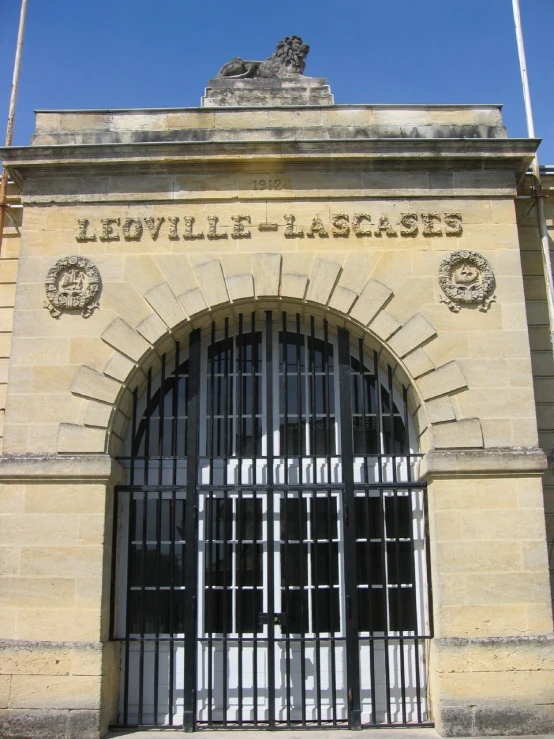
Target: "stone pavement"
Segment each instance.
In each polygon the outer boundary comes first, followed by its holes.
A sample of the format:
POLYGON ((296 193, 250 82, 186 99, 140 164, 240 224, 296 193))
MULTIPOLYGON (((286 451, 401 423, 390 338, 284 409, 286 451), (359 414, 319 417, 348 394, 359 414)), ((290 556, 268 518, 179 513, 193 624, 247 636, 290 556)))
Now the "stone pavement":
MULTIPOLYGON (((431 728, 423 728, 419 729, 366 729, 355 733, 356 739, 439 739, 440 736, 437 731, 431 728)), ((308 732, 301 730, 280 730, 273 735, 278 735, 278 739, 348 739, 349 734, 344 730, 312 730, 308 732)), ((105 739, 169 739, 176 734, 181 734, 182 730, 138 730, 129 729, 110 732, 105 739)), ((196 734, 201 739, 253 739, 258 733, 267 737, 268 732, 251 730, 215 731, 204 730, 196 734)), ((531 737, 523 736, 517 739, 552 739, 552 735, 535 735, 531 737)))
MULTIPOLYGON (((356 739, 439 739, 440 735, 433 729, 426 728, 422 729, 379 729, 377 738, 375 729, 367 729, 355 733, 356 739)), ((349 733, 344 729, 329 730, 281 730, 271 733, 279 739, 348 739, 349 733)), ((110 732, 105 739, 127 739, 127 737, 134 739, 169 739, 177 733, 181 734, 181 730, 129 730, 116 731, 110 732)), ((253 739, 258 734, 268 736, 269 732, 265 731, 247 730, 218 731, 202 730, 196 734, 201 739, 253 739)))

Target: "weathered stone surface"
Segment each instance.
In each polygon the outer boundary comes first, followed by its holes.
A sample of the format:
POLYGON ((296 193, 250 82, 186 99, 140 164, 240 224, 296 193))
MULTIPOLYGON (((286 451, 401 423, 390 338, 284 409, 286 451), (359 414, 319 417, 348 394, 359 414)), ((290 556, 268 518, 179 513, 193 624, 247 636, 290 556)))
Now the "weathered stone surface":
POLYGON ((404 364, 411 376, 415 379, 428 372, 432 371, 435 367, 433 362, 423 349, 419 348, 404 357, 404 364))
POLYGON ((72 393, 97 400, 109 403, 113 403, 117 397, 121 389, 121 383, 110 377, 104 375, 89 367, 83 366, 79 370, 72 384, 71 389, 72 393))
POLYGON ((392 291, 386 286, 376 280, 371 279, 363 288, 353 308, 350 313, 350 316, 364 325, 368 325, 376 315, 383 307, 392 295, 392 291))
POLYGON ((256 297, 271 296, 275 296, 279 294, 279 287, 281 275, 281 271, 282 255, 275 253, 257 253, 253 255, 253 275, 256 297))
POLYGON ((341 270, 341 265, 335 262, 329 260, 317 258, 314 263, 310 275, 307 295, 307 299, 313 302, 326 305, 328 302, 341 270))
POLYGON ((120 318, 116 318, 106 329, 102 334, 102 338, 106 343, 137 362, 150 347, 148 344, 130 325, 120 318))
POLYGON ((0 709, 4 709, 8 708, 9 704, 10 693, 11 685, 11 674, 7 674, 5 675, 0 675, 0 709))
POLYGON ((196 288, 188 291, 179 296, 179 299, 188 315, 192 316, 205 310, 209 307, 208 306, 200 289, 196 288))
MULTIPOLYGON (((228 301, 229 298, 220 261, 210 261, 197 265, 195 271, 204 296, 209 306, 214 306, 228 301)), ((182 296, 180 296, 181 302, 183 302, 182 296)))
POLYGON ((481 426, 479 419, 462 419, 462 420, 437 424, 433 425, 433 433, 436 449, 479 448, 483 448, 483 436, 481 426))
POLYGON ((10 705, 14 708, 41 709, 56 709, 60 708, 71 709, 98 709, 100 697, 100 676, 94 677, 90 676, 56 675, 52 676, 40 675, 13 675, 10 699, 10 705))
POLYGON ((456 415, 451 399, 447 396, 444 396, 428 401, 425 405, 429 417, 429 421, 433 424, 449 421, 455 421, 456 415))
POLYGON ((67 739, 69 724, 69 711, 45 710, 18 710, 11 709, 0 711, 0 736, 4 739, 67 739))
POLYGON ((505 736, 521 735, 550 734, 554 733, 554 714, 545 707, 536 705, 531 708, 528 704, 522 703, 518 705, 517 697, 513 706, 509 702, 497 704, 478 705, 475 710, 475 723, 474 736, 506 735, 505 736))
POLYGON ((281 278, 280 292, 281 296, 302 299, 305 297, 308 279, 307 275, 295 274, 286 274, 284 273, 281 278))
POLYGON ((203 108, 234 107, 284 107, 302 105, 317 105, 326 106, 333 105, 333 97, 326 79, 300 76, 296 78, 277 78, 237 79, 223 78, 210 80, 201 103, 203 108))
POLYGON ((338 284, 334 289, 329 302, 330 307, 342 313, 347 314, 358 296, 355 292, 338 284))
POLYGON ((385 341, 400 328, 400 324, 391 316, 386 311, 382 311, 369 323, 369 328, 376 336, 385 341))
MULTIPOLYGON (((215 123, 213 100, 216 109, 222 106, 217 101, 235 100, 235 105, 246 105, 256 109, 271 106, 271 120, 265 124, 268 134, 273 126, 281 135, 284 129, 296 128, 295 137, 303 135, 303 127, 287 107, 293 105, 322 106, 317 122, 328 136, 378 138, 389 136, 408 138, 507 138, 498 106, 444 106, 342 105, 332 106, 332 96, 324 78, 302 77, 300 86, 293 80, 219 80, 210 82, 211 93, 205 98, 204 108, 175 110, 89 111, 57 113, 54 121, 52 114, 39 112, 33 145, 96 143, 122 143, 136 141, 213 140, 227 124, 222 115, 215 123)), ((452 172, 444 172, 447 191, 453 184, 452 172)), ((247 138, 249 125, 244 125, 239 138, 247 138)), ((467 179, 462 180, 466 194, 471 192, 467 179)))
POLYGON ((135 368, 135 364, 125 356, 116 351, 112 357, 104 367, 103 374, 116 380, 121 383, 125 383, 135 368))
POLYGON ((100 711, 96 710, 71 710, 69 713, 69 732, 68 739, 99 739, 100 735, 100 711))
POLYGON ((254 297, 254 287, 253 276, 250 274, 246 274, 242 275, 233 275, 227 278, 227 287, 231 301, 234 301, 254 297))
POLYGON ((459 475, 475 473, 502 475, 509 475, 517 473, 542 475, 547 467, 546 457, 542 449, 532 448, 509 448, 490 449, 479 451, 467 451, 453 452, 432 450, 425 455, 420 466, 420 475, 421 479, 440 476, 453 477, 459 475))
POLYGON ((170 329, 177 326, 181 323, 186 320, 186 315, 181 305, 171 290, 168 284, 165 282, 148 291, 145 295, 145 298, 160 317, 170 329))
POLYGON ((427 400, 459 390, 467 386, 465 378, 457 362, 453 361, 439 367, 434 371, 422 377, 418 381, 418 387, 424 399, 427 400))
POLYGON ((41 478, 57 480, 64 479, 109 481, 110 479, 121 480, 124 472, 120 464, 114 459, 107 455, 87 455, 73 456, 41 455, 5 455, 0 457, 0 476, 4 479, 21 480, 41 478))
POLYGON ((390 339, 389 344, 391 348, 398 356, 402 358, 415 349, 436 335, 436 330, 422 314, 416 314, 406 322, 398 332, 390 339))
POLYGON ((146 339, 146 341, 153 345, 159 341, 167 332, 167 327, 156 314, 152 314, 152 315, 143 320, 137 327, 137 332, 146 339))
POLYGON ((105 452, 106 440, 106 434, 104 430, 76 425, 76 424, 63 423, 59 425, 58 446, 58 451, 61 453, 79 454, 84 453, 96 454, 105 452))
POLYGON ((474 713, 471 706, 450 706, 446 705, 440 707, 439 727, 440 725, 440 735, 448 737, 466 737, 474 735, 474 713))

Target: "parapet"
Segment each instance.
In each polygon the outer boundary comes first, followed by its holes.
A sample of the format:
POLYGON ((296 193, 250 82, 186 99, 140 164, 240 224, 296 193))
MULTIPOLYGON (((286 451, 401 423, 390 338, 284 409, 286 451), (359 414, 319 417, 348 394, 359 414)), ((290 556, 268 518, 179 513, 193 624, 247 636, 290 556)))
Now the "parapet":
MULTIPOLYGON (((323 105, 231 106, 209 107, 168 109, 38 111, 32 146, 195 142, 330 141, 397 139, 507 139, 499 105, 323 105)), ((293 93, 295 88, 288 85, 288 80, 242 80, 242 84, 250 87, 238 88, 232 93, 237 95, 240 88, 249 94, 271 91, 293 93), (267 86, 255 88, 260 83, 267 86)), ((229 91, 225 86, 228 80, 219 79, 213 93, 224 95, 229 91)), ((323 89, 304 87, 304 91, 323 89)), ((233 80, 235 88, 239 81, 233 80)))

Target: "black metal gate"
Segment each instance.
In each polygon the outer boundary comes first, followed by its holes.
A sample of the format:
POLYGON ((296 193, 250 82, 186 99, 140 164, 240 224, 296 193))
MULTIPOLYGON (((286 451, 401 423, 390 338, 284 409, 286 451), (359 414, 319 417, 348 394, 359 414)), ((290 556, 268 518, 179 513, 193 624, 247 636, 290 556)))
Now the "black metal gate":
POLYGON ((263 318, 241 315, 232 329, 227 318, 202 338, 200 330, 192 331, 186 353, 176 343, 174 356, 162 355, 159 374, 149 371, 144 388, 135 389, 128 455, 121 460, 128 467, 128 484, 116 488, 111 618, 111 636, 122 644, 119 726, 180 726, 189 731, 209 727, 307 728, 429 724, 425 672, 425 646, 431 635, 426 545, 425 487, 412 481, 417 455, 411 452, 406 388, 395 388, 393 367, 380 367, 377 352, 368 353, 360 339, 354 348, 345 329, 332 333, 326 321, 302 323, 300 315, 281 314, 278 322, 268 310, 263 318))

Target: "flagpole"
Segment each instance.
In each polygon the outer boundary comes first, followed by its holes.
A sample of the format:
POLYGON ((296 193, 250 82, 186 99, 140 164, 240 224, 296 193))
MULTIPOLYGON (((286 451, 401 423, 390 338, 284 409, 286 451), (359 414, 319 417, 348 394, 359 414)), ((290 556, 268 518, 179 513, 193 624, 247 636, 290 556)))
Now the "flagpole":
MULTIPOLYGON (((553 277, 549 238, 546 221, 538 155, 535 153, 532 164, 534 180, 531 193, 535 200, 537 207, 537 217, 541 243, 541 247, 546 287, 549 323, 550 338, 554 352, 554 281, 553 277)), ((519 0, 512 0, 516 35, 526 117, 528 134, 528 138, 535 138, 535 132, 527 70, 520 11, 519 0)))
MULTIPOLYGON (((28 0, 22 0, 20 15, 13 76, 10 99, 5 143, 6 147, 11 146, 13 138, 13 133, 16 102, 18 90, 22 51, 26 18, 27 4, 28 0)), ((7 203, 7 172, 5 167, 3 167, 0 183, 0 257, 2 244, 7 203)))

